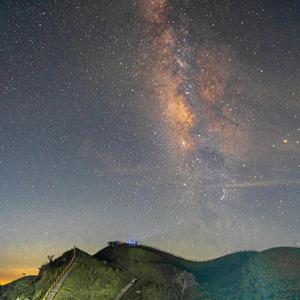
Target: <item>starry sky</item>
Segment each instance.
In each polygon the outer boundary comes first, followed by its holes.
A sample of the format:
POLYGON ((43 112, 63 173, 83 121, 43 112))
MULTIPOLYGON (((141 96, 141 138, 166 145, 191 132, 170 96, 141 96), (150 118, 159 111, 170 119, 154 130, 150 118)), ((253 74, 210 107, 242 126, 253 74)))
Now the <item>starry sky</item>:
POLYGON ((209 259, 242 249, 262 249, 278 246, 300 246, 300 144, 300 85, 300 1, 263 0, 255 1, 159 0, 17 1, 3 0, 0 4, 0 206, 0 284, 25 274, 34 274, 49 254, 58 255, 75 245, 92 254, 106 245, 107 241, 134 239, 190 259, 209 259))

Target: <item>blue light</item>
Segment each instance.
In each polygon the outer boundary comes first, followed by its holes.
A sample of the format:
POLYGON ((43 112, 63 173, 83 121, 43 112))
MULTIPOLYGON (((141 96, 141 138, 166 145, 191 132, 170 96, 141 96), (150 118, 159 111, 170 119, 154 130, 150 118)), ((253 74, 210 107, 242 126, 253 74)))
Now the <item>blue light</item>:
POLYGON ((136 240, 129 240, 128 239, 127 244, 132 245, 139 245, 139 242, 136 240))

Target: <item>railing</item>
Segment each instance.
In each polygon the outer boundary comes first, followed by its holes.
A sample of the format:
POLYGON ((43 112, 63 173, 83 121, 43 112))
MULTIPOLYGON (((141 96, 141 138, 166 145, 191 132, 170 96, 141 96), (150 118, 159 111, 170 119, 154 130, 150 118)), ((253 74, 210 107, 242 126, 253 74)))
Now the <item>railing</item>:
POLYGON ((49 295, 55 287, 64 274, 68 271, 74 262, 76 255, 76 249, 74 245, 73 251, 73 255, 71 260, 67 265, 61 272, 55 280, 48 289, 46 293, 42 299, 43 300, 47 300, 47 299, 49 295))

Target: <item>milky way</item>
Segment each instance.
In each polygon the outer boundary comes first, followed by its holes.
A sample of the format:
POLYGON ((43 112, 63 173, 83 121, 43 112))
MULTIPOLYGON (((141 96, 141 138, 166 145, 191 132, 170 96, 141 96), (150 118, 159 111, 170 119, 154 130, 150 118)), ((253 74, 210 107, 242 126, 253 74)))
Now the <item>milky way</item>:
MULTIPOLYGON (((191 132, 195 125, 196 120, 196 116, 185 94, 186 92, 184 86, 187 80, 185 76, 188 66, 180 52, 184 51, 185 46, 177 37, 175 30, 168 22, 167 14, 168 10, 168 5, 167 1, 153 1, 145 3, 140 1, 141 10, 146 21, 148 21, 146 29, 146 38, 150 40, 149 51, 149 55, 145 59, 145 63, 149 73, 147 74, 143 73, 152 93, 149 96, 155 103, 158 117, 164 123, 165 131, 170 147, 170 151, 179 161, 181 156, 187 155, 196 148, 196 142, 191 132)), ((145 49, 140 49, 143 53, 145 49)))
POLYGON ((246 157, 247 144, 250 143, 247 125, 242 119, 246 117, 242 115, 235 116, 234 110, 238 107, 230 98, 239 95, 242 83, 231 84, 238 77, 232 73, 239 72, 232 62, 232 57, 227 49, 216 44, 212 46, 193 45, 189 33, 189 21, 186 15, 181 16, 176 24, 169 18, 171 7, 168 1, 158 0, 147 2, 142 1, 138 2, 138 8, 145 22, 144 31, 147 46, 140 49, 142 58, 141 64, 148 72, 140 72, 148 90, 147 97, 155 108, 154 113, 163 130, 165 139, 175 172, 183 183, 181 189, 179 203, 192 208, 197 207, 200 219, 204 210, 206 215, 211 214, 216 218, 223 219, 229 219, 222 204, 219 208, 215 202, 233 199, 233 190, 226 191, 226 181, 230 180, 230 176, 227 171, 226 164, 229 159, 240 159, 246 157))

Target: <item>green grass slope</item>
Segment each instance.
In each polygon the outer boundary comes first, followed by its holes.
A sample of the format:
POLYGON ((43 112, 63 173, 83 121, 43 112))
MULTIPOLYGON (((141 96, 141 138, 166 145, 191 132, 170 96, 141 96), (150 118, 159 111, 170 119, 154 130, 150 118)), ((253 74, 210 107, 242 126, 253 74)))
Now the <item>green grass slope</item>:
POLYGON ((36 276, 26 276, 11 283, 3 286, 1 287, 0 285, 0 300, 8 300, 12 299, 14 300, 21 296, 22 300, 33 295, 35 288, 36 280, 36 276))
POLYGON ((66 252, 60 257, 54 260, 53 262, 43 265, 40 269, 39 275, 35 276, 25 277, 4 286, 0 290, 0 300, 14 300, 18 298, 23 299, 37 300, 41 299, 46 292, 49 287, 56 278, 71 259, 73 250, 71 250, 66 252))
POLYGON ((76 266, 63 285, 55 299, 58 300, 77 300, 84 300, 113 299, 131 279, 130 274, 125 270, 121 270, 118 268, 103 263, 86 253, 80 251, 78 255, 78 260, 76 266))
POLYGON ((205 292, 212 299, 232 299, 257 300, 278 299, 276 300, 300 299, 300 248, 274 248, 260 252, 244 252, 236 253, 206 262, 202 263, 194 263, 194 267, 188 264, 188 270, 194 274, 199 284, 205 292))
MULTIPOLYGON (((153 248, 144 246, 133 247, 123 245, 116 247, 107 247, 92 256, 77 249, 78 258, 77 265, 67 279, 57 295, 55 300, 82 300, 115 299, 116 295, 135 277, 139 280, 127 291, 122 300, 206 300, 210 299, 219 300, 300 300, 300 248, 275 248, 260 252, 243 252, 235 253, 206 262, 194 262, 183 259, 153 248)), ((42 266, 39 276, 28 276, 7 285, 0 287, 0 300, 8 300, 25 299, 36 300, 41 298, 60 272, 72 258, 72 250, 65 253, 50 264, 42 266)))
MULTIPOLYGON (((147 292, 147 285, 152 284, 153 286, 160 285, 165 291, 172 290, 176 293, 169 297, 176 299, 175 294, 178 296, 178 288, 170 283, 180 271, 185 271, 193 274, 198 284, 197 292, 192 295, 185 294, 183 299, 214 299, 218 300, 229 299, 261 300, 268 299, 295 299, 300 299, 300 249, 296 248, 275 248, 260 252, 250 251, 238 252, 205 262, 192 262, 149 247, 141 246, 132 248, 125 245, 113 248, 109 247, 102 250, 95 255, 96 258, 119 264, 138 275, 141 279, 137 287, 142 295, 140 298, 131 293, 126 299, 152 299, 142 292, 147 292)), ((162 296, 157 294, 155 299, 169 299, 166 295, 162 296)))
MULTIPOLYGON (((78 249, 77 250, 77 264, 66 280, 55 298, 57 300, 77 299, 84 300, 113 299, 119 292, 131 279, 130 275, 125 271, 107 265, 99 261, 90 255, 78 249)), ((12 300, 21 299, 40 300, 57 277, 72 258, 73 250, 70 250, 52 262, 41 267, 41 270, 38 276, 25 277, 0 288, 0 300, 12 300)))
POLYGON ((236 289, 239 293, 240 297, 251 300, 254 299, 275 299, 279 300, 284 299, 300 299, 300 248, 291 248, 275 248, 260 252, 256 256, 249 260, 247 264, 244 265, 241 271, 241 283, 239 291, 236 289))
POLYGON ((124 299, 131 300, 155 300, 197 299, 201 299, 198 285, 193 276, 176 267, 172 262, 172 259, 178 259, 173 256, 158 250, 151 248, 142 246, 136 247, 132 247, 124 245, 121 245, 117 247, 108 247, 95 254, 95 258, 101 261, 106 261, 110 264, 119 266, 132 274, 132 278, 137 278, 138 280, 134 287, 130 289, 128 293, 124 297, 124 299), (184 280, 188 281, 189 285, 184 291, 182 286, 179 280, 182 276, 183 281, 184 280))

